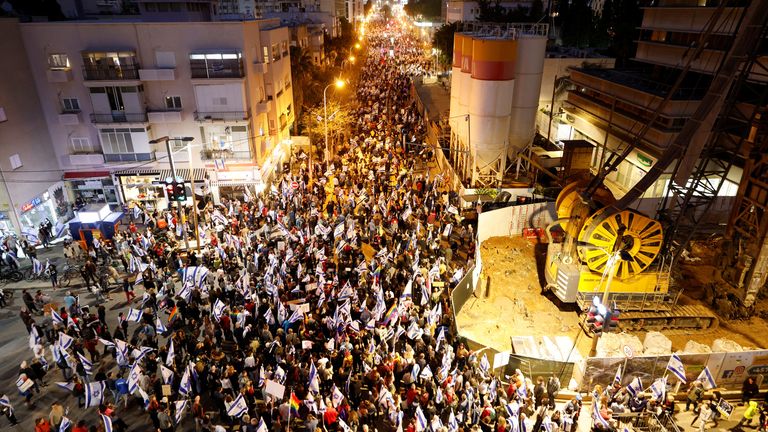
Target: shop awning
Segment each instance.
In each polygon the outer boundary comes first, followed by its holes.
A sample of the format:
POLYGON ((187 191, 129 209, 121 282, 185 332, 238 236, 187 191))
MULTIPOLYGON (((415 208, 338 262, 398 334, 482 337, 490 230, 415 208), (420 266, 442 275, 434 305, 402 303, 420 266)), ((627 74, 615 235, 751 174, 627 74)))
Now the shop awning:
POLYGON ((223 180, 221 181, 213 181, 209 184, 212 186, 234 186, 255 185, 259 185, 264 183, 260 180, 223 180))
MULTIPOLYGON (((154 177, 159 181, 164 181, 167 177, 172 177, 172 173, 170 169, 154 169, 140 168, 138 169, 128 169, 115 172, 115 176, 149 176, 154 177)), ((191 181, 194 174, 194 182, 203 182, 206 174, 206 169, 195 168, 191 170, 192 176, 189 169, 176 169, 176 175, 182 178, 186 181, 191 181)))
POLYGON ((110 177, 110 171, 69 171, 64 173, 63 180, 83 179, 98 178, 110 177))

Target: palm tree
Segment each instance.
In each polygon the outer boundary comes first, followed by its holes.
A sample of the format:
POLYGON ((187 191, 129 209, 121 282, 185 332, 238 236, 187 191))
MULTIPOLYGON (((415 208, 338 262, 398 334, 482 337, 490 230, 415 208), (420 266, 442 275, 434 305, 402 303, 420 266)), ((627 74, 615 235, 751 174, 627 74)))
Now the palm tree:
MULTIPOLYGON (((312 61, 311 53, 307 49, 296 46, 290 46, 290 53, 292 80, 294 85, 293 90, 294 106, 296 110, 297 119, 301 117, 304 105, 305 95, 305 88, 313 82, 312 76, 315 66, 312 61)), ((298 129, 299 123, 298 121, 293 124, 295 129, 294 133, 298 135, 298 129)))

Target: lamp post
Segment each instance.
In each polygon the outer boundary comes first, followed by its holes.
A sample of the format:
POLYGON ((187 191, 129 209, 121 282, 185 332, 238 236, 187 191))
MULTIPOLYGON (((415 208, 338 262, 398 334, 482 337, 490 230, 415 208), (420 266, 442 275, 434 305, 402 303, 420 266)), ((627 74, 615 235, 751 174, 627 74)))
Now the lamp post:
POLYGON ((335 82, 326 86, 323 91, 324 117, 324 127, 325 149, 325 155, 326 163, 330 162, 330 153, 328 143, 328 126, 327 122, 328 118, 327 109, 327 89, 333 86, 339 89, 343 88, 345 84, 344 80, 338 79, 335 82))
MULTIPOLYGON (((192 142, 195 139, 192 137, 170 138, 167 135, 159 138, 149 141, 150 144, 157 144, 161 142, 165 142, 169 163, 171 168, 172 176, 175 182, 176 176, 176 171, 173 158, 173 154, 170 143, 172 141, 192 142)), ((182 225, 182 233, 186 249, 189 251, 189 245, 186 227, 185 224, 185 213, 182 208, 181 203, 177 202, 177 209, 179 212, 182 225)), ((194 178, 190 168, 190 175, 194 186, 194 178)), ((194 198, 194 190, 193 188, 192 193, 194 198)), ((191 156, 190 158, 190 164, 191 162, 191 156)))
POLYGON ((195 235, 196 253, 199 254, 200 252, 200 239, 198 231, 198 211, 196 202, 195 183, 195 177, 193 173, 192 160, 192 144, 187 144, 188 160, 188 166, 190 174, 191 184, 193 216, 193 232, 195 235))

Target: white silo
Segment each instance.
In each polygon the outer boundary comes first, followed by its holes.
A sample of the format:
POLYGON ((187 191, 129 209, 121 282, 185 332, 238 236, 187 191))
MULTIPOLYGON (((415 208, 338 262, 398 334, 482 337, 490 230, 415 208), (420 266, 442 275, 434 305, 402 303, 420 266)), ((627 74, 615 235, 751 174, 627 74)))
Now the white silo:
POLYGON ((517 57, 515 65, 515 89, 512 96, 512 102, 509 135, 508 157, 513 158, 531 142, 534 136, 536 115, 538 106, 547 40, 546 36, 519 34, 517 36, 517 57))

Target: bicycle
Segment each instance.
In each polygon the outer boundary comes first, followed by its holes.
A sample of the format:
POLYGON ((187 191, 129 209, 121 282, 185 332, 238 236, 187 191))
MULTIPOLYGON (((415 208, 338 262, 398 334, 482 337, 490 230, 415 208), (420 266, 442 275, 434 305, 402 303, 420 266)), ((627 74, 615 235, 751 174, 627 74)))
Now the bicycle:
POLYGON ((33 268, 28 268, 25 275, 25 280, 29 281, 42 280, 50 280, 50 270, 47 268, 43 270, 38 273, 35 273, 33 268))
POLYGON ((59 273, 59 282, 60 286, 65 287, 69 287, 73 280, 81 276, 80 267, 79 265, 74 265, 66 263, 62 269, 59 273))

